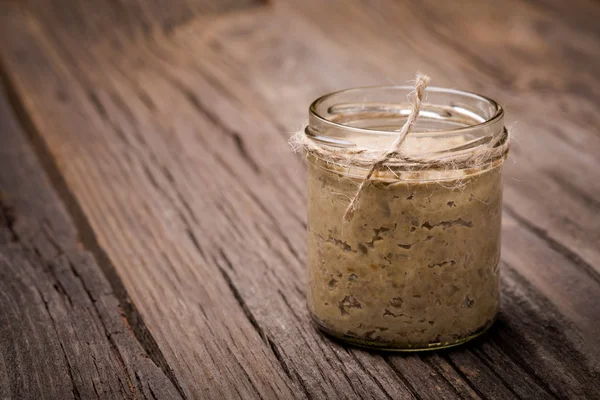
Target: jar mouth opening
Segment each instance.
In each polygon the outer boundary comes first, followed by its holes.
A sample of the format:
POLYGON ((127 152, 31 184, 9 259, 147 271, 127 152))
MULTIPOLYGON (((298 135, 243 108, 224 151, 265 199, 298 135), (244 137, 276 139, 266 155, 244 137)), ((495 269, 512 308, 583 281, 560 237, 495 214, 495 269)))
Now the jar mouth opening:
MULTIPOLYGON (((310 138, 323 144, 338 147, 363 147, 374 149, 387 150, 404 123, 411 110, 412 105, 407 98, 414 88, 410 86, 371 86, 367 87, 348 89, 327 94, 315 100, 309 107, 309 123, 306 132, 310 138)), ((408 152, 414 154, 431 154, 441 152, 451 152, 456 149, 464 150, 499 141, 504 131, 503 121, 504 113, 503 108, 490 98, 471 92, 439 87, 428 87, 425 92, 425 96, 419 116, 413 130, 408 136, 406 142, 412 142, 408 152)))

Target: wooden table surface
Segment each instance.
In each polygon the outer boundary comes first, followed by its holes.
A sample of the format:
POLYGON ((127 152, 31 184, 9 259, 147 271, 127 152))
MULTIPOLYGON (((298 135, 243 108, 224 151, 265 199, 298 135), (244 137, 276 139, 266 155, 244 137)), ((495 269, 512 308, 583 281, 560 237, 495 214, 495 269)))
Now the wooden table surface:
POLYGON ((3 82, 0 97, 0 398, 267 399, 313 398, 436 399, 473 398, 496 399, 600 398, 600 3, 592 0, 489 1, 243 0, 4 0, 0 2, 0 56, 3 82), (472 90, 494 98, 506 107, 507 125, 516 136, 506 169, 502 256, 502 310, 498 321, 484 338, 454 350, 408 355, 367 352, 335 343, 319 335, 310 324, 305 305, 306 277, 306 233, 305 166, 301 156, 290 153, 287 138, 305 122, 309 103, 318 96, 337 89, 372 84, 405 84, 418 69, 432 76, 432 85, 472 90))

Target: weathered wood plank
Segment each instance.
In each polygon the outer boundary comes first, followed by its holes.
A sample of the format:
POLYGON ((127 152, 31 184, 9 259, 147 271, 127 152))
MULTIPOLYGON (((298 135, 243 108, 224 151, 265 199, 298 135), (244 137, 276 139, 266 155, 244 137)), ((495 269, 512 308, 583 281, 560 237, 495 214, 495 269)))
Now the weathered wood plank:
MULTIPOLYGON (((218 76, 230 90, 236 90, 234 97, 245 98, 249 90, 234 84, 245 77, 248 82, 257 82, 254 89, 268 99, 273 97, 279 88, 285 87, 284 93, 297 93, 302 97, 307 90, 305 82, 310 81, 313 89, 322 92, 329 90, 331 84, 344 79, 357 85, 371 83, 367 81, 354 82, 354 70, 348 71, 341 67, 346 61, 337 59, 338 53, 327 48, 328 43, 319 42, 327 49, 319 52, 330 55, 320 63, 336 70, 335 77, 324 76, 320 77, 318 72, 298 78, 298 88, 294 87, 295 75, 291 75, 286 65, 295 65, 296 69, 307 75, 315 60, 306 55, 311 51, 300 43, 314 43, 317 39, 311 37, 311 29, 305 29, 289 20, 285 22, 291 32, 298 32, 296 41, 293 34, 286 35, 286 41, 279 41, 281 21, 273 22, 274 30, 269 30, 269 17, 259 18, 245 18, 245 23, 257 29, 242 28, 245 24, 236 20, 235 27, 225 25, 212 28, 213 36, 206 39, 212 48, 218 48, 218 54, 202 51, 203 72, 209 75, 218 76), (260 57, 274 47, 277 54, 286 54, 275 60, 260 57), (243 43, 235 40, 237 31, 244 29, 255 34, 245 36, 243 43), (232 61, 226 62, 231 56, 236 57, 243 65, 243 69, 230 67, 232 61), (279 62, 287 56, 287 63, 279 62), (286 52, 285 47, 294 49, 286 52)), ((531 259, 522 256, 515 264, 535 282, 540 290, 560 308, 560 312, 553 313, 547 309, 549 320, 557 319, 563 331, 578 336, 581 332, 586 338, 586 342, 572 337, 564 340, 577 344, 579 356, 586 360, 588 377, 597 376, 597 364, 598 356, 594 346, 596 333, 598 285, 587 276, 587 272, 579 269, 568 258, 560 257, 561 251, 551 251, 544 240, 531 234, 530 228, 522 224, 515 228, 516 222, 508 217, 512 228, 505 231, 505 248, 519 249, 511 253, 525 255, 534 250, 540 259, 551 263, 552 269, 534 277, 539 264, 531 264, 531 259), (561 312, 577 322, 577 328, 571 330, 568 323, 562 321, 561 312), (577 287, 594 292, 588 295, 578 291, 577 287)), ((575 384, 569 377, 565 381, 559 376, 552 378, 545 376, 545 369, 559 370, 556 365, 562 362, 561 355, 551 361, 540 359, 535 374, 522 367, 511 370, 509 381, 501 368, 495 371, 498 376, 481 381, 476 386, 491 397, 502 392, 494 389, 493 382, 505 381, 514 392, 524 397, 533 396, 537 397, 550 396, 553 392, 547 389, 548 385, 559 388, 554 392, 567 397, 581 395, 579 384, 585 386, 594 380, 586 378, 575 384), (564 386, 555 384, 564 381, 564 386)), ((294 125, 294 119, 285 116, 295 112, 303 112, 292 98, 288 104, 280 99, 271 103, 265 110, 286 110, 287 114, 276 112, 272 114, 282 125, 294 125)), ((512 350, 507 347, 507 354, 495 352, 490 362, 469 358, 471 365, 484 372, 490 365, 514 365, 511 359, 512 350)), ((230 119, 225 120, 225 115, 236 115, 235 111, 222 106, 221 115, 225 123, 236 124, 230 119)), ((535 304, 540 300, 531 298, 530 318, 534 318, 540 311, 535 304)), ((553 342, 547 352, 560 354, 560 345, 553 342)), ((523 337, 533 338, 537 333, 518 328, 523 337)), ((248 152, 260 154, 260 147, 253 148, 252 141, 248 141, 248 152)), ((511 318, 509 325, 513 330, 523 323, 511 318)), ((580 369, 579 363, 570 363, 571 374, 580 369)), ((184 47, 192 44, 185 39, 186 35, 183 31, 180 36, 184 47)), ((202 94, 202 87, 197 77, 193 86, 202 94)), ((211 107, 220 102, 210 95, 211 107)), ((522 303, 522 299, 510 297, 510 301, 522 303)), ((251 138, 255 138, 259 133, 252 131, 251 138)), ((594 391, 598 390, 597 386, 592 385, 594 391)), ((254 99, 253 104, 261 103, 254 99)), ((461 353, 457 349, 453 354, 461 353)), ((277 218, 285 218, 283 214, 277 218)))
POLYGON ((167 376, 152 360, 133 334, 119 301, 95 260, 78 242, 78 233, 42 168, 8 103, 4 87, 0 86, 0 242, 0 382, 0 397, 25 399, 90 398, 112 399, 133 398, 180 398, 179 392, 167 376))
MULTIPOLYGON (((422 25, 411 24, 411 17, 426 18, 413 7, 406 17, 394 6, 377 8, 351 2, 319 4, 312 9, 287 12, 284 7, 215 19, 199 18, 166 37, 158 34, 127 49, 126 55, 105 42, 90 47, 58 28, 50 42, 43 39, 49 31, 28 20, 20 38, 8 40, 4 48, 14 86, 34 125, 47 127, 39 133, 107 253, 187 394, 194 395, 212 384, 202 367, 207 362, 225 384, 246 389, 248 380, 260 386, 269 374, 254 369, 265 364, 281 376, 282 385, 291 380, 298 396, 336 398, 459 398, 571 398, 598 395, 597 356, 592 343, 598 287, 574 256, 590 265, 596 258, 592 226, 575 238, 585 240, 578 246, 561 231, 562 223, 555 218, 547 228, 532 227, 530 205, 542 206, 538 220, 546 224, 555 204, 545 200, 550 178, 539 179, 542 167, 552 168, 550 158, 560 153, 567 171, 596 167, 598 163, 585 149, 598 142, 586 131, 573 144, 553 132, 540 150, 532 138, 517 141, 516 156, 538 150, 519 175, 533 181, 528 191, 507 179, 509 211, 504 252, 509 255, 502 317, 486 341, 438 355, 381 356, 356 350, 347 350, 320 337, 310 328, 304 305, 304 171, 299 159, 289 156, 283 127, 297 128, 304 119, 307 102, 327 91, 390 79, 402 81, 427 60, 433 66, 440 57, 449 61, 428 71, 441 84, 496 92, 516 109, 538 103, 532 111, 521 111, 519 119, 539 114, 541 98, 534 94, 510 94, 502 68, 478 60, 422 25), (527 251, 552 266, 539 275, 527 251), (58 86, 69 107, 69 113, 52 103, 58 86), (42 61, 36 65, 22 64, 21 48, 42 61), (197 355, 197 332, 201 332, 210 351, 197 355), (420 50, 403 38, 420 37, 430 46, 420 50), (549 247, 539 229, 568 250, 549 247), (34 80, 48 75, 60 83, 34 80), (260 349, 258 356, 247 348, 248 344, 260 349), (236 358, 242 367, 231 373, 236 358), (209 361, 212 354, 227 361, 209 361), (243 326, 240 331, 233 331, 232 324, 243 326), (252 377, 245 381, 241 369, 252 377), (193 383, 194 373, 202 378, 193 383)), ((593 209, 577 209, 580 200, 566 197, 562 211, 593 222, 593 209)), ((539 115, 561 114, 556 103, 539 115)), ((526 129, 542 133, 535 118, 526 129)), ((211 394, 235 394, 220 386, 211 394)), ((499 31, 493 40, 503 40, 499 31)))
MULTIPOLYGON (((163 170, 159 164, 147 163, 150 153, 140 153, 139 143, 130 141, 143 139, 137 132, 138 126, 131 126, 124 136, 107 137, 106 133, 119 134, 119 130, 110 130, 110 122, 103 119, 79 82, 71 80, 68 67, 60 61, 39 33, 41 28, 30 20, 16 18, 4 24, 10 31, 21 30, 20 39, 12 42, 7 61, 14 61, 14 54, 28 59, 23 62, 38 71, 31 71, 36 80, 15 78, 16 85, 39 86, 46 101, 38 103, 33 96, 26 100, 41 113, 31 113, 35 127, 53 113, 52 122, 44 123, 44 130, 58 135, 44 142, 53 152, 59 165, 76 173, 64 175, 70 189, 74 187, 73 178, 92 190, 80 204, 92 227, 98 224, 109 226, 111 231, 97 236, 99 246, 106 251, 111 262, 115 265, 144 320, 152 328, 151 333, 177 377, 185 396, 196 398, 204 395, 214 398, 265 398, 290 397, 296 388, 286 375, 269 343, 245 311, 245 305, 229 282, 226 260, 220 259, 219 263, 205 258, 219 255, 206 253, 198 245, 201 232, 209 232, 215 223, 230 227, 228 215, 220 215, 217 221, 203 220, 204 226, 187 227, 187 220, 197 218, 186 209, 185 202, 194 202, 194 197, 178 197, 177 192, 164 192, 164 180, 185 178, 167 169, 163 170), (61 97, 53 111, 47 110, 43 104, 56 96, 58 92, 61 97), (103 168, 88 170, 90 163, 98 156, 103 168), (88 151, 79 153, 78 147, 81 139, 89 144, 88 151), (140 191, 133 195, 128 189, 141 183, 140 191), (111 176, 108 186, 102 185, 103 176, 111 176), (62 137, 60 132, 71 132, 70 138, 62 137), (98 206, 102 202, 110 211, 98 206), (116 165, 118 170, 109 171, 116 165), (61 150, 53 146, 60 144, 61 150)), ((233 231, 220 240, 240 239, 240 232, 233 231)), ((216 193, 214 187, 206 186, 203 194, 216 193)), ((163 116, 156 116, 158 120, 139 121, 140 124, 159 121, 163 116)), ((222 201, 216 197, 207 201, 222 201)))

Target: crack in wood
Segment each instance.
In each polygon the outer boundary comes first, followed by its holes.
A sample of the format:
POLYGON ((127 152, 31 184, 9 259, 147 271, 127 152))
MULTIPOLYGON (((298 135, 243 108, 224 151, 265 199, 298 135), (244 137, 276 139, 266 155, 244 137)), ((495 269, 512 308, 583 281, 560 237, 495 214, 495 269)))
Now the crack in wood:
MULTIPOLYGON (((67 367, 67 371, 72 385, 72 392, 74 400, 80 400, 81 398, 77 385, 74 379, 73 371, 63 344, 61 340, 59 340, 59 344, 64 358, 65 363, 67 367)), ((47 313, 52 323, 55 334, 57 338, 60 338, 56 325, 56 322, 51 312, 47 301, 37 286, 32 286, 37 292, 39 296, 43 303, 47 313)))
POLYGON ((0 220, 6 227, 9 231, 11 236, 10 240, 13 242, 17 242, 18 238, 13 227, 16 220, 16 213, 13 207, 11 207, 4 201, 2 193, 0 193, 0 217, 2 217, 2 220, 0 220))
POLYGON ((396 375, 405 386, 412 395, 418 400, 422 400, 422 397, 417 393, 416 389, 402 373, 394 364, 392 360, 387 356, 382 356, 383 360, 387 363, 394 372, 396 375))
POLYGON ((357 398, 361 398, 362 397, 356 389, 352 379, 351 378, 348 374, 345 363, 344 363, 340 357, 336 348, 332 347, 331 351, 334 355, 339 363, 339 365, 338 370, 342 372, 342 374, 346 381, 352 392, 357 398))
POLYGON ((169 78, 170 82, 178 89, 193 107, 197 111, 214 125, 220 128, 226 135, 232 139, 238 152, 256 174, 260 174, 261 170, 256 161, 252 158, 248 152, 241 136, 238 132, 232 130, 214 113, 204 106, 195 93, 181 83, 177 79, 169 78))
MULTIPOLYGON (((489 369, 506 387, 510 389, 510 385, 508 381, 499 374, 494 367, 494 361, 490 359, 483 349, 475 349, 470 352, 479 359, 482 363, 486 365, 489 369)), ((530 371, 523 370, 532 381, 541 389, 545 392, 545 396, 548 396, 554 399, 558 399, 555 394, 544 382, 540 381, 538 377, 530 371)), ((522 367, 512 359, 510 353, 502 351, 503 350, 499 348, 498 350, 517 365, 517 366, 522 367)))
MULTIPOLYGON (((488 398, 471 380, 452 359, 450 355, 446 354, 440 354, 441 358, 445 360, 463 381, 479 396, 483 399, 487 399, 488 398)), ((521 399, 511 388, 507 388, 510 392, 514 394, 516 398, 521 399)))
MULTIPOLYGON (((504 261, 506 271, 517 287, 526 292, 526 303, 517 303, 516 307, 522 308, 524 304, 537 303, 548 312, 544 315, 537 314, 528 309, 528 314, 535 318, 529 323, 540 326, 544 326, 543 339, 550 346, 561 353, 556 354, 560 358, 571 358, 573 362, 579 363, 586 357, 574 345, 572 340, 567 340, 561 330, 556 325, 570 326, 572 323, 559 313, 547 297, 538 291, 531 283, 526 280, 516 268, 504 261)), ((561 381, 553 381, 551 376, 547 376, 548 372, 542 376, 532 366, 535 360, 524 358, 527 351, 531 351, 529 341, 524 339, 511 325, 499 319, 496 324, 500 329, 498 334, 493 334, 490 339, 507 355, 509 359, 527 373, 539 387, 557 398, 568 396, 562 390, 561 381)), ((592 370, 581 368, 577 373, 578 377, 586 380, 600 382, 600 373, 596 370, 592 370)), ((600 395, 600 386, 589 386, 586 390, 600 395)), ((573 396, 572 388, 568 388, 569 396, 573 396)), ((540 340, 534 337, 528 340, 540 340)), ((516 300, 517 295, 513 294, 516 300)), ((509 286, 504 283, 504 287, 509 286)))
POLYGON ((206 254, 203 250, 201 245, 196 236, 193 232, 191 228, 187 227, 185 230, 186 233, 193 245, 200 255, 204 260, 207 260, 206 254))
POLYGON ((150 360, 164 372, 184 400, 186 397, 173 371, 169 365, 134 304, 130 301, 126 290, 108 256, 98 243, 94 232, 89 222, 75 196, 69 188, 58 168, 49 148, 28 113, 12 81, 5 72, 0 62, 0 76, 5 78, 1 81, 6 89, 7 97, 16 117, 30 141, 37 158, 45 171, 54 190, 68 211, 80 237, 80 241, 88 251, 92 254, 113 290, 116 297, 119 301, 129 324, 132 328, 135 337, 148 356, 150 360))
MULTIPOLYGON (((234 284, 230 276, 220 264, 216 259, 215 264, 218 268, 222 276, 234 297, 247 319, 258 334, 262 341, 266 344, 268 344, 267 337, 264 331, 260 326, 244 300, 241 294, 237 288, 234 284)), ((230 260, 226 257, 224 252, 220 253, 223 258, 223 260, 230 270, 234 270, 233 266, 230 260)))
MULTIPOLYGON (((466 62, 477 65, 477 69, 481 71, 485 71, 487 76, 491 79, 495 79, 498 83, 508 89, 513 88, 515 83, 515 77, 493 63, 489 61, 478 52, 473 51, 460 40, 456 39, 450 32, 443 32, 442 30, 445 25, 439 18, 439 15, 425 8, 415 7, 414 9, 419 13, 422 20, 431 23, 432 19, 436 21, 432 28, 427 31, 434 35, 438 40, 447 46, 453 49, 455 53, 465 59, 466 62)), ((423 5, 428 6, 425 2, 423 5)))
MULTIPOLYGON (((455 386, 455 383, 451 382, 449 378, 445 376, 445 374, 442 368, 439 363, 435 362, 430 358, 423 359, 423 357, 420 358, 429 365, 435 372, 439 376, 444 380, 451 389, 455 392, 458 397, 463 397, 460 392, 455 386)), ((476 394, 477 392, 467 380, 461 383, 463 383, 476 394)), ((455 369, 452 366, 450 367, 455 369)))
MULTIPOLYGON (((388 400, 394 400, 392 396, 383 385, 380 381, 371 371, 369 367, 365 366, 362 362, 356 355, 354 349, 345 348, 346 353, 352 357, 366 372, 372 379, 388 400)), ((383 361, 380 355, 375 356, 383 361)))
POLYGON ((592 279, 600 285, 600 273, 590 264, 575 252, 549 235, 545 229, 541 228, 522 216, 511 206, 504 204, 503 208, 505 212, 513 218, 529 231, 545 242, 551 248, 566 258, 588 275, 592 279))
MULTIPOLYGON (((114 340, 113 335, 109 330, 102 317, 102 314, 97 305, 99 299, 95 298, 91 291, 87 286, 85 280, 80 275, 72 261, 65 257, 65 262, 69 267, 75 278, 77 278, 88 297, 90 302, 92 305, 98 316, 103 328, 111 349, 125 371, 127 372, 126 377, 128 387, 133 398, 136 398, 136 391, 131 381, 129 374, 129 369, 117 345, 114 340)), ((112 292, 110 293, 101 294, 101 296, 109 294, 113 294, 112 292)))
POLYGON ((600 212, 600 201, 586 193, 577 186, 567 179, 557 171, 553 170, 548 170, 545 174, 559 186, 565 189, 569 193, 573 194, 577 197, 591 210, 595 212, 600 212))
MULTIPOLYGON (((279 226, 278 221, 266 207, 260 199, 243 180, 238 183, 243 189, 245 194, 248 195, 255 204, 269 219, 273 224, 274 229, 281 229, 279 226)), ((283 203, 283 207, 288 211, 288 215, 292 217, 296 221, 306 229, 307 226, 305 222, 301 220, 298 216, 283 203)), ((231 168, 225 160, 216 152, 214 155, 216 161, 221 164, 225 171, 231 170, 231 168)), ((293 248, 289 240, 286 244, 292 253, 300 261, 301 261, 297 252, 293 248)), ((281 239, 287 240, 287 235, 280 235, 281 239)))

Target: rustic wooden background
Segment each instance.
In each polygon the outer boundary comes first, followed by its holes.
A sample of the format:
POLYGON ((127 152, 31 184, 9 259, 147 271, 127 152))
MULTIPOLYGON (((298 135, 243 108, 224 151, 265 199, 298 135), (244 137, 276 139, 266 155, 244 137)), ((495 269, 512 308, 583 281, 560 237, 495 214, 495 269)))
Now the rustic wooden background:
POLYGON ((467 398, 502 399, 600 398, 600 3, 593 0, 486 1, 296 0, 0 0, 0 398, 267 399, 309 398, 440 399, 467 398), (305 121, 309 102, 328 91, 369 84, 405 84, 418 69, 431 75, 433 85, 476 91, 497 99, 507 110, 507 124, 516 137, 506 172, 502 257, 503 295, 501 318, 485 338, 455 350, 423 354, 380 354, 350 348, 324 339, 310 326, 305 307, 306 216, 305 169, 301 157, 290 153, 286 138, 305 121))

